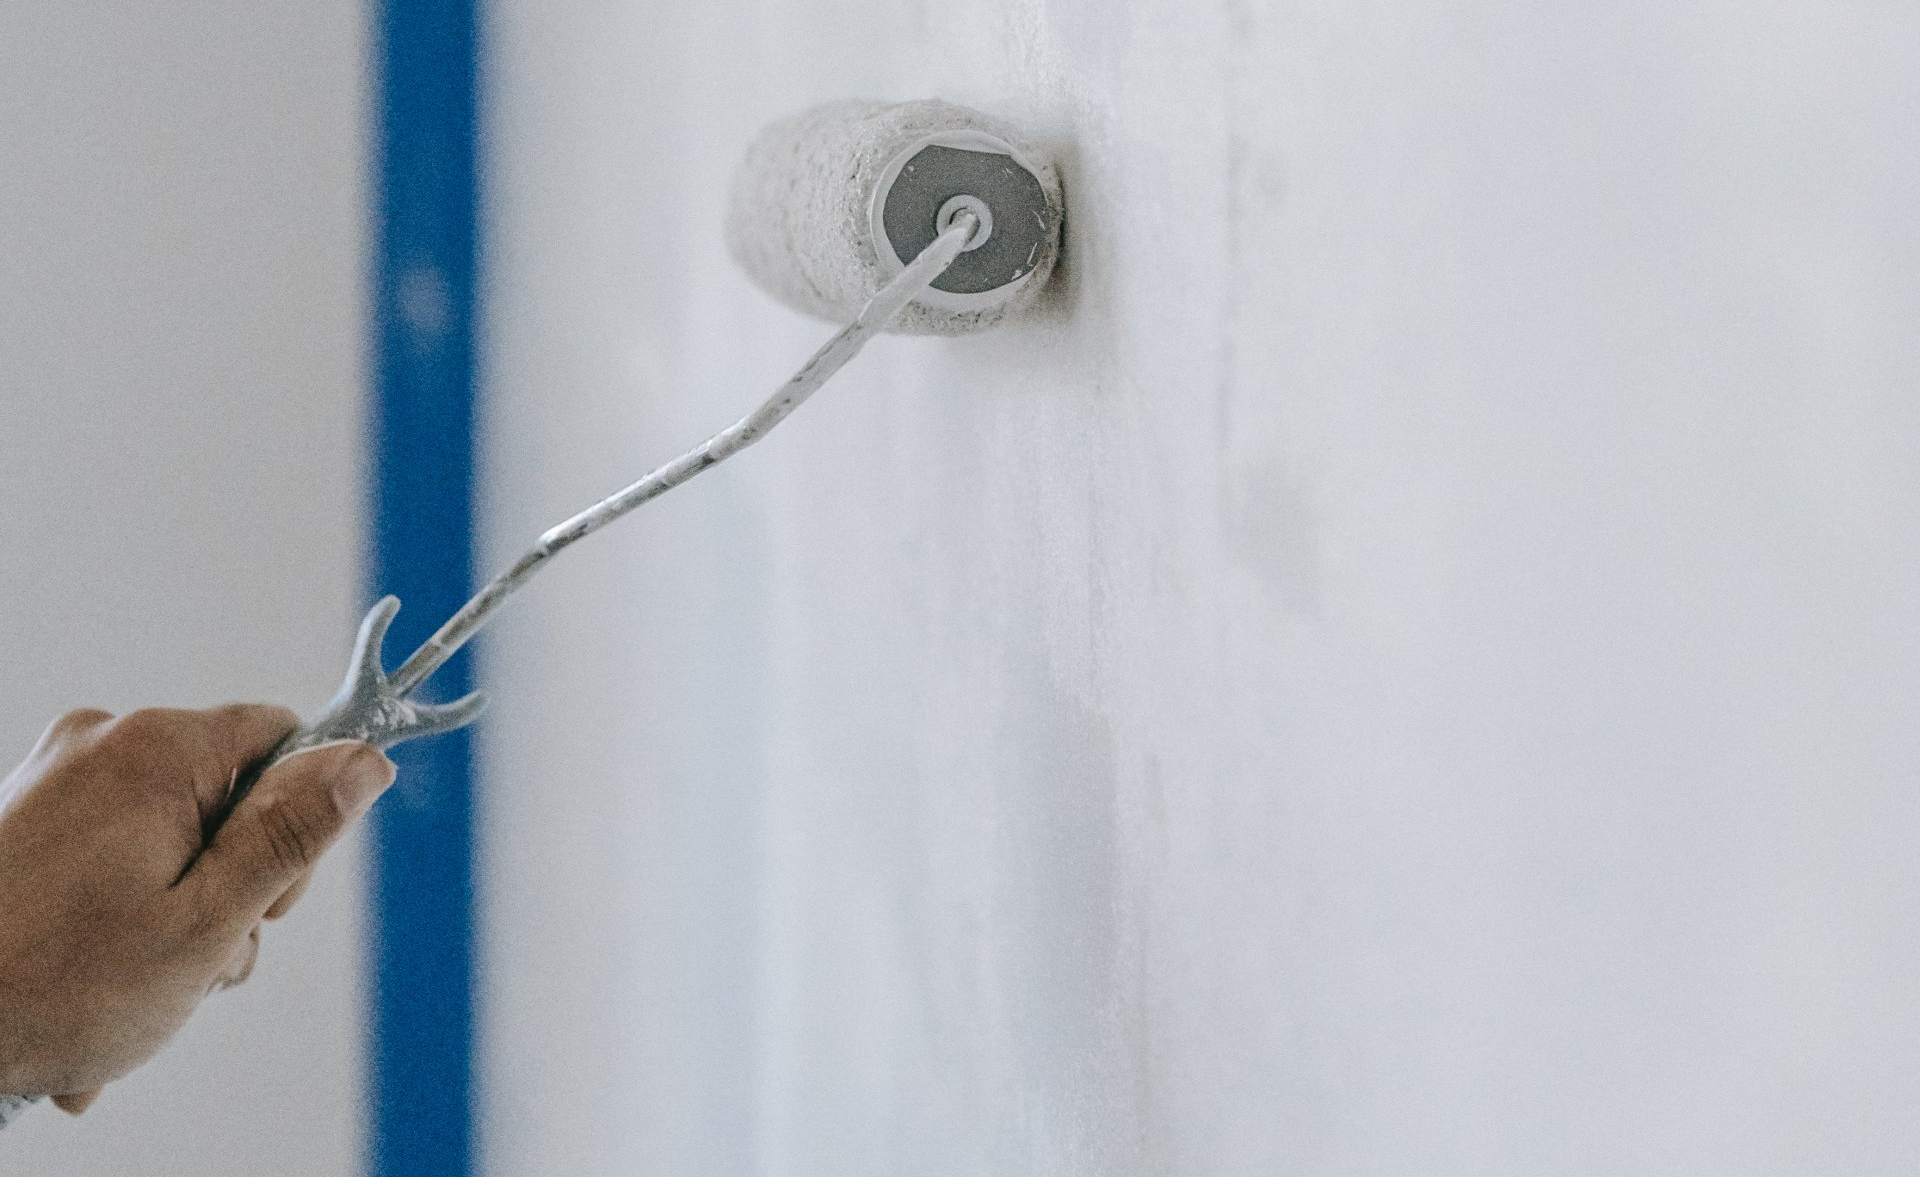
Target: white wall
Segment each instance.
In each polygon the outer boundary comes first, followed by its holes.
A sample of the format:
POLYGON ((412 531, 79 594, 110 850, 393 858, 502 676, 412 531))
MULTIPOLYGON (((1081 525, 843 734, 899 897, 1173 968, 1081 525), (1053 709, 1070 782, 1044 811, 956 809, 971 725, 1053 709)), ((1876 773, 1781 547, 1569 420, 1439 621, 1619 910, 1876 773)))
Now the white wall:
MULTIPOLYGON (((309 709, 328 698, 341 670, 359 599, 363 20, 358 3, 260 5, 228 0, 178 0, 162 5, 99 5, 60 0, 8 0, 0 6, 0 546, 0 755, 13 764, 55 714, 76 706, 200 705, 257 698, 309 709)), ((112 1087, 82 1120, 42 1108, 0 1136, 0 1173, 89 1177, 313 1177, 357 1172, 359 1151, 358 850, 328 864, 294 915, 270 930, 250 984, 213 1000, 154 1064, 112 1087)))
POLYGON ((883 341, 769 443, 566 558, 494 636, 488 796, 490 1170, 492 1174, 1898 1174, 1920 1153, 1920 714, 1920 333, 1919 14, 1871 1, 1284 4, 1207 0, 626 4, 501 0, 492 32, 491 537, 500 562, 547 524, 733 419, 827 333, 778 309, 725 263, 719 195, 745 141, 761 123, 830 97, 941 95, 1019 119, 1058 152, 1071 188, 1068 261, 1042 314, 983 339, 883 341))

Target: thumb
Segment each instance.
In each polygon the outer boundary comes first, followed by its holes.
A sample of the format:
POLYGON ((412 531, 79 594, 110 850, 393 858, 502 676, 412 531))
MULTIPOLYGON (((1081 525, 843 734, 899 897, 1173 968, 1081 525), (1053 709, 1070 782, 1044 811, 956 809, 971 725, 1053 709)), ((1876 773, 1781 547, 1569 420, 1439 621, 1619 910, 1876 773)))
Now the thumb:
POLYGON ((250 926, 312 866, 354 820, 363 814, 394 780, 395 767, 380 751, 365 743, 339 741, 301 750, 272 766, 236 807, 186 877, 201 890, 209 909, 250 926))

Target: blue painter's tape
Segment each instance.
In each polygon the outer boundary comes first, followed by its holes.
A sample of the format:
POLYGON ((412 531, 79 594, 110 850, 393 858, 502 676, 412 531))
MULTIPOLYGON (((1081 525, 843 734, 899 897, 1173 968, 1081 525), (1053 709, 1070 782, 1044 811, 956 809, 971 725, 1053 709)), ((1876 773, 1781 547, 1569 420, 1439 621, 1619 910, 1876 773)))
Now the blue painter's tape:
MULTIPOLYGON (((474 0, 383 0, 376 6, 377 232, 374 267, 371 590, 399 596, 404 607, 387 640, 390 660, 402 658, 463 602, 473 583, 474 323, 477 246, 476 93, 476 16, 474 0)), ((396 749, 401 783, 373 813, 368 1172, 375 1177, 464 1177, 473 1171, 473 867, 472 744, 467 730, 396 749)), ((470 689, 472 668, 464 653, 442 668, 423 691, 438 699, 454 698, 470 689)))

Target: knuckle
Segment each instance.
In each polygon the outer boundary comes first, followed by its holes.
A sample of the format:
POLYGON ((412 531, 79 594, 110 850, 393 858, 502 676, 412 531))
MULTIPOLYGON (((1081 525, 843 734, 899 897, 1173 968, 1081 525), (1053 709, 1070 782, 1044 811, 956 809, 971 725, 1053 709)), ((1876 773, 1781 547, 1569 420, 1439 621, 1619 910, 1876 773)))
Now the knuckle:
POLYGON ((113 715, 103 710, 91 708, 83 708, 70 711, 55 720, 52 729, 55 733, 64 735, 89 730, 113 719, 113 715))
POLYGON ((101 743, 117 750, 150 754, 192 738, 195 726, 186 713, 171 709, 143 708, 129 713, 113 721, 101 734, 101 743))
POLYGON ((261 946, 261 926, 257 921, 231 956, 215 986, 219 989, 230 989, 246 982, 256 967, 261 946))
POLYGON ((298 716, 292 711, 284 707, 266 704, 228 703, 209 709, 204 713, 213 725, 223 730, 251 727, 280 727, 290 729, 298 725, 298 716))
POLYGON ((68 748, 81 743, 103 726, 113 721, 113 715, 103 710, 88 708, 71 710, 57 718, 49 727, 42 741, 47 747, 68 748))
POLYGON ((206 735, 195 713, 166 709, 152 708, 132 711, 100 729, 91 746, 91 754, 101 757, 101 767, 107 770, 110 777, 124 785, 147 788, 161 782, 191 778, 197 766, 206 758, 206 735))

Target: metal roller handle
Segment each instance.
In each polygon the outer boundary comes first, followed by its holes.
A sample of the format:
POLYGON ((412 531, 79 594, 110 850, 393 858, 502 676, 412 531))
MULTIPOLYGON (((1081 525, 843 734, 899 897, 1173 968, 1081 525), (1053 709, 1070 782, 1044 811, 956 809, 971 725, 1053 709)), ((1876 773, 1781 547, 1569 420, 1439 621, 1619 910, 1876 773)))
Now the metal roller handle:
MULTIPOLYGON (((490 581, 389 677, 382 664, 382 644, 400 605, 397 597, 385 596, 363 617, 346 676, 338 693, 314 720, 290 734, 266 756, 237 773, 225 803, 206 824, 204 835, 209 842, 234 809, 272 765, 300 750, 339 740, 359 740, 383 749, 411 740, 458 729, 474 721, 488 704, 485 694, 477 691, 447 704, 414 702, 411 693, 479 631, 499 607, 563 549, 753 444, 787 417, 932 284, 966 248, 980 221, 972 211, 961 208, 917 258, 871 297, 851 323, 829 340, 761 406, 713 438, 550 530, 510 568, 490 581)), ((0 1095, 0 1129, 39 1101, 39 1096, 0 1095)))
POLYGON ((389 676, 383 670, 381 643, 401 603, 390 595, 375 605, 362 623, 344 684, 322 713, 237 777, 225 808, 209 828, 210 835, 271 765, 301 749, 340 739, 360 740, 384 749, 405 741, 454 730, 474 721, 487 704, 481 691, 447 704, 417 704, 411 693, 475 635, 503 603, 567 547, 760 440, 803 403, 935 281, 969 245, 981 222, 970 209, 954 212, 934 241, 907 267, 872 296, 852 322, 834 336, 758 408, 696 448, 655 469, 645 477, 544 533, 512 566, 486 584, 389 676))

